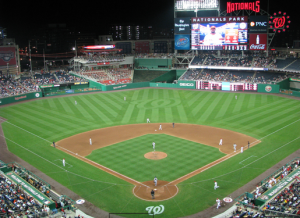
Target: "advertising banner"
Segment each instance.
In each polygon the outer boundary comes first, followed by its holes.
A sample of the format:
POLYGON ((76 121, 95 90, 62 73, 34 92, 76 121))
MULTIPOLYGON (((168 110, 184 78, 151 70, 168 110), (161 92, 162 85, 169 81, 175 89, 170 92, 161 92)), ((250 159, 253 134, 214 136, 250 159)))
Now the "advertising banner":
POLYGON ((186 35, 188 34, 184 35, 175 35, 175 41, 174 39, 175 46, 175 50, 190 50, 190 35, 186 35))
POLYGON ((12 65, 16 65, 16 58, 15 49, 16 51, 15 47, 0 47, 0 66, 7 66, 7 64, 12 65))
POLYGON ((268 25, 268 16, 250 16, 249 19, 250 23, 249 28, 249 33, 267 33, 268 25))
POLYGON ((249 50, 266 50, 267 48, 267 34, 249 34, 249 50))
POLYGON ((178 84, 179 88, 196 89, 195 88, 195 81, 178 81, 178 84))
POLYGON ((186 18, 175 18, 174 21, 174 33, 177 34, 190 34, 190 18, 188 17, 186 18))
POLYGON ((248 21, 248 17, 246 16, 223 16, 221 17, 194 17, 191 19, 191 23, 212 23, 210 22, 217 23, 222 23, 239 22, 246 22, 248 21))

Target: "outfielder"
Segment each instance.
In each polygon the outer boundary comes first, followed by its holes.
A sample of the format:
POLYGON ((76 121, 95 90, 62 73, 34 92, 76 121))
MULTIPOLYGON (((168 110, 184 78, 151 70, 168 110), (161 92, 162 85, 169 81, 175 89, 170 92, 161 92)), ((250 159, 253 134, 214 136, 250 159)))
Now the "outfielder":
POLYGON ((162 130, 162 125, 160 123, 159 130, 162 130))
POLYGON ((150 119, 148 117, 147 119, 147 123, 150 123, 150 119))
POLYGON ((216 201, 217 203, 217 210, 221 205, 220 206, 220 201, 217 197, 216 201))
POLYGON ((153 149, 155 152, 155 142, 152 143, 153 149))
POLYGON ((124 101, 126 101, 126 97, 124 97, 124 101))
POLYGON ((65 158, 63 158, 63 162, 62 160, 63 163, 64 168, 65 166, 65 158))
POLYGON ((75 101, 75 105, 77 105, 77 101, 75 101))
POLYGON ((221 137, 219 144, 220 145, 222 145, 222 139, 221 137))
POLYGON ((92 144, 92 139, 90 137, 89 142, 91 146, 92 144))
POLYGON ((235 99, 237 100, 237 95, 235 95, 235 99))
POLYGON ((236 144, 234 142, 233 146, 234 148, 234 152, 236 152, 236 144))
POLYGON ((154 181, 154 185, 157 186, 157 179, 155 175, 154 181))
POLYGON ((214 181, 214 189, 215 191, 218 187, 219 189, 219 187, 216 181, 214 181))

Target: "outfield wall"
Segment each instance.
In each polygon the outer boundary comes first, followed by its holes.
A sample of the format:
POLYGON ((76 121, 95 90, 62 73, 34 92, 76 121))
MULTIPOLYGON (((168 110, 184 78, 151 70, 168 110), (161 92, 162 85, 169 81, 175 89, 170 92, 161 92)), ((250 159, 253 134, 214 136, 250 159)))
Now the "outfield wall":
POLYGON ((14 103, 26 100, 34 99, 37 98, 41 98, 42 96, 42 92, 34 92, 32 93, 28 93, 21 95, 14 96, 0 99, 0 105, 11 104, 9 103, 14 103))
POLYGON ((258 84, 257 88, 257 92, 266 93, 279 93, 280 87, 280 85, 268 84, 258 84))

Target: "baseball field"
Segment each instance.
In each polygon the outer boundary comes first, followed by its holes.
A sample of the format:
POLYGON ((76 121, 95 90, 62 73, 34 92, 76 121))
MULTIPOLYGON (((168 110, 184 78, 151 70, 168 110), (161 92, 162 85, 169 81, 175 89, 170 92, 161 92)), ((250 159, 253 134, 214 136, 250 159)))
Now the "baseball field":
POLYGON ((148 213, 163 217, 182 217, 197 213, 215 204, 216 197, 222 199, 298 149, 300 142, 300 101, 273 95, 262 94, 215 92, 188 90, 158 89, 138 89, 119 92, 112 92, 53 98, 46 98, 6 107, 0 108, 0 116, 7 119, 2 125, 8 148, 12 152, 71 190, 103 210, 113 213, 124 213, 122 216, 133 217, 125 213, 148 213), (152 188, 156 189, 156 199, 152 200, 150 193, 152 188), (153 187, 153 179, 156 175, 158 179, 158 187, 153 187), (66 158, 66 167, 62 166, 62 158, 66 158), (237 152, 234 152, 233 143, 237 143, 237 152), (215 179, 220 187, 214 190, 215 179), (223 138, 223 145, 219 145, 219 138, 223 138), (56 149, 51 146, 54 140, 57 145, 56 149), (156 143, 155 152, 152 147, 152 142, 156 143), (244 152, 240 153, 241 146, 245 147, 244 152), (145 123, 148 117, 152 123, 145 123), (247 149, 248 140, 252 145, 247 149), (162 130, 157 129, 162 123, 162 130), (89 143, 91 137, 93 144, 89 143), (171 126, 174 121, 175 127, 171 126))

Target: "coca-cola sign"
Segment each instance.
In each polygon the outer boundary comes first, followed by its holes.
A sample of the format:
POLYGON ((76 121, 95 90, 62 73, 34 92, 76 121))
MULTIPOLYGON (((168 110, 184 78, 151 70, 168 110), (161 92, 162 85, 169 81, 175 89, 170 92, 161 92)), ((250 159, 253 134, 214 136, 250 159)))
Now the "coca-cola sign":
POLYGON ((266 50, 266 44, 261 44, 257 45, 251 44, 250 46, 250 50, 266 50))
POLYGON ((249 36, 249 50, 267 50, 267 34, 249 34, 250 38, 249 36))

